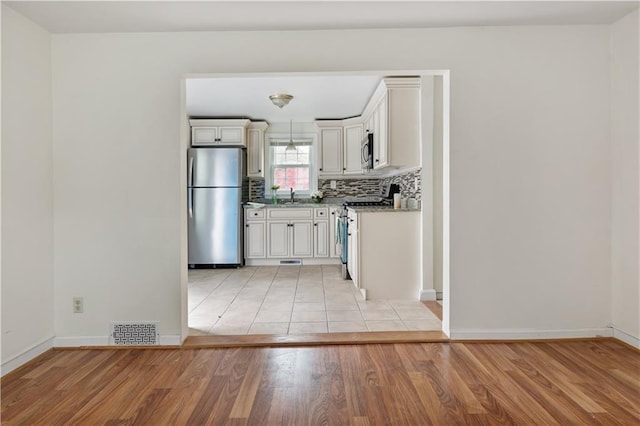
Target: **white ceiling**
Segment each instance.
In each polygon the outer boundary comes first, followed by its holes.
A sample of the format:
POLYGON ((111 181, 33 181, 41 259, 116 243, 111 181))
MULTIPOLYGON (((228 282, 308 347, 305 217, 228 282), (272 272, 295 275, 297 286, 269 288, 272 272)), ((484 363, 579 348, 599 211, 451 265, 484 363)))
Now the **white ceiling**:
POLYGON ((310 122, 319 118, 345 118, 361 114, 372 93, 381 79, 381 76, 369 75, 328 75, 263 77, 204 78, 187 80, 187 114, 192 117, 245 117, 253 119, 264 119, 271 123, 293 121, 300 122, 310 122), (294 96, 293 100, 286 106, 281 109, 277 107, 270 101, 269 94, 287 93, 294 96))
POLYGON ((637 0, 621 1, 364 1, 252 1, 237 0, 227 1, 2 1, 49 31, 55 33, 134 32, 260 30, 302 30, 388 28, 417 28, 463 26, 518 25, 610 24, 639 6, 637 0))
MULTIPOLYGON (((52 33, 148 32, 195 31, 308 30, 384 28, 418 28, 464 26, 610 24, 638 7, 639 1, 320 1, 296 0, 284 1, 2 1, 52 33)), ((187 112, 190 116, 213 117, 242 116, 271 122, 308 121, 318 118, 339 118, 359 115, 382 76, 326 76, 288 76, 284 77, 195 79, 189 80, 187 86, 187 112), (292 103, 281 110, 271 104, 267 96, 276 93, 287 93, 294 96, 292 103)))

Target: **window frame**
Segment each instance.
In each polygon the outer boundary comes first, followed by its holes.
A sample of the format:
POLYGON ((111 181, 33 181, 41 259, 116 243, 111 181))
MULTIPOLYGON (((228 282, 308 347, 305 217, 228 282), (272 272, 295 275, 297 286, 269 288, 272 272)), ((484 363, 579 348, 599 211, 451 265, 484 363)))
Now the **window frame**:
MULTIPOLYGON (((296 190, 296 195, 310 198, 312 192, 316 191, 318 183, 317 162, 317 135, 309 133, 294 133, 293 138, 294 142, 309 142, 310 149, 309 152, 309 191, 296 190)), ((278 144, 289 141, 291 137, 290 134, 279 133, 277 134, 271 134, 267 135, 267 143, 265 143, 265 154, 268 173, 265 174, 265 197, 269 197, 273 196, 273 192, 270 188, 274 181, 274 162, 272 146, 277 143, 278 144)), ((291 195, 289 188, 281 188, 275 192, 278 198, 287 198, 291 195)))

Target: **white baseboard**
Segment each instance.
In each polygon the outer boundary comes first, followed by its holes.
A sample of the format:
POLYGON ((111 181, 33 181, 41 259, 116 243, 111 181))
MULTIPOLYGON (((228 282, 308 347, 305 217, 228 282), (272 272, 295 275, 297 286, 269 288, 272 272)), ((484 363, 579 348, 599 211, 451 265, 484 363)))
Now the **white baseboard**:
POLYGON ((95 346, 109 346, 109 336, 73 336, 71 337, 56 337, 54 341, 54 347, 72 347, 95 346))
POLYGON ((601 337, 613 337, 613 332, 611 328, 576 329, 556 330, 518 329, 470 330, 452 328, 450 331, 450 340, 526 340, 549 339, 586 338, 601 337))
POLYGON ((182 342, 181 337, 180 335, 161 335, 160 338, 160 345, 165 346, 181 346, 182 342))
POLYGON ((38 344, 31 347, 20 354, 2 363, 0 367, 0 377, 12 371, 30 361, 45 352, 54 347, 54 338, 52 337, 38 344))
MULTIPOLYGON (((338 258, 301 258, 302 265, 340 265, 342 261, 338 258)), ((287 266, 285 265, 280 265, 280 260, 286 260, 284 259, 245 259, 245 266, 287 266)))
MULTIPOLYGON (((109 336, 79 336, 75 337, 56 337, 54 340, 54 347, 74 347, 97 346, 110 346, 109 336)), ((163 346, 181 346, 181 340, 179 335, 160 335, 159 344, 163 346)))
POLYGON ((640 339, 614 327, 613 328, 613 337, 625 343, 638 349, 640 349, 640 339))
POLYGON ((423 301, 435 301, 436 299, 436 293, 435 289, 424 289, 420 290, 420 300, 423 301))

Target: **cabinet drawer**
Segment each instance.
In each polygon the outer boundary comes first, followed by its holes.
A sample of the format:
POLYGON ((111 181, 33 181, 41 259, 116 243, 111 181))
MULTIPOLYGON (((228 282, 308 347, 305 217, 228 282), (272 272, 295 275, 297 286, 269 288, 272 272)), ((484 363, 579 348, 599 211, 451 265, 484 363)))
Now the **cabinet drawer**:
POLYGON ((269 219, 313 219, 313 213, 311 208, 269 208, 267 214, 269 219))
POLYGON ((317 219, 327 219, 328 217, 328 208, 315 208, 314 211, 314 218, 317 219))
POLYGON ((265 219, 265 210, 263 209, 246 209, 246 219, 249 220, 265 219))

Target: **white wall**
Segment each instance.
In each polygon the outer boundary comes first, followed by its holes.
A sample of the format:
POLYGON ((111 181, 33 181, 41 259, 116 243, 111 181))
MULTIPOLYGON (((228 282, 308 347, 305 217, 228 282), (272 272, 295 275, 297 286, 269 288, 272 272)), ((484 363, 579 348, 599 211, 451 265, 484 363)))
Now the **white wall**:
POLYGON ((639 69, 639 14, 637 10, 611 26, 611 128, 612 150, 612 322, 618 336, 640 347, 640 252, 639 248, 640 232, 640 210, 639 206, 640 190, 639 160, 640 152, 640 136, 638 124, 640 119, 639 100, 640 87, 638 83, 639 69))
POLYGON ((436 300, 434 285, 434 232, 434 191, 435 179, 433 166, 435 154, 433 136, 435 122, 434 111, 438 108, 434 94, 434 82, 437 76, 421 76, 421 97, 420 104, 421 126, 420 130, 421 136, 421 184, 421 207, 422 211, 421 220, 422 250, 421 267, 422 283, 420 295, 420 300, 436 300))
POLYGON ((179 334, 180 326, 181 216, 179 130, 180 77, 185 73, 211 73, 299 71, 306 72, 399 69, 451 69, 451 327, 454 332, 521 329, 548 330, 600 329, 610 321, 610 190, 608 26, 541 27, 411 30, 53 35, 54 150, 56 334, 62 337, 104 335, 109 319, 160 319, 163 334, 179 334), (69 306, 73 294, 86 297, 85 315, 73 315, 69 306))
POLYGON ((53 327, 53 239, 51 101, 51 36, 45 31, 9 8, 2 6, 2 195, 2 374, 6 373, 28 359, 52 346, 53 327))
POLYGON ((433 282, 436 293, 443 293, 443 113, 443 78, 439 76, 434 78, 434 95, 433 142, 433 207, 433 243, 434 247, 433 268, 433 282))

